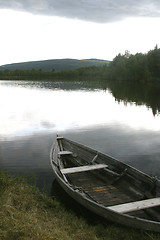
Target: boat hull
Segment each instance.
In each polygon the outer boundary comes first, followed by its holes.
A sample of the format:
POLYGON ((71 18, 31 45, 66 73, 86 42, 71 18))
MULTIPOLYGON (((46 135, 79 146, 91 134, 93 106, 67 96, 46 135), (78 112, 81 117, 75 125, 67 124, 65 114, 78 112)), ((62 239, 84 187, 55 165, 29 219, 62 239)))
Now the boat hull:
MULTIPOLYGON (((156 221, 153 221, 140 218, 126 214, 123 214, 110 210, 105 206, 96 202, 89 198, 82 192, 77 189, 73 186, 68 183, 63 177, 61 172, 61 168, 57 165, 58 157, 58 151, 61 149, 58 149, 59 145, 58 146, 57 140, 53 145, 50 156, 51 160, 51 165, 55 174, 57 180, 59 184, 67 194, 71 197, 78 203, 87 209, 105 219, 108 221, 126 226, 139 229, 152 231, 159 232, 160 232, 160 222, 156 221)), ((95 151, 96 154, 98 152, 96 151, 92 149, 93 150, 91 151, 95 151)))

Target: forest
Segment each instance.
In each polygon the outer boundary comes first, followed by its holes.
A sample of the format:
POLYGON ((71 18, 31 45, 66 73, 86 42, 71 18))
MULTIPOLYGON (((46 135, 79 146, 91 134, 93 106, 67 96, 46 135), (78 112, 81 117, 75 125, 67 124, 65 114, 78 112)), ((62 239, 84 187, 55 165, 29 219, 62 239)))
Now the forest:
POLYGON ((147 54, 138 53, 134 55, 130 54, 128 51, 123 55, 120 54, 114 58, 112 62, 110 64, 106 72, 106 77, 111 80, 130 80, 145 81, 156 80, 160 80, 160 50, 157 45, 156 45, 154 49, 149 51, 147 54))
POLYGON ((129 51, 126 51, 125 54, 118 54, 109 64, 105 64, 101 66, 95 66, 85 67, 74 70, 69 70, 58 72, 54 71, 54 69, 51 71, 44 71, 40 69, 38 70, 34 69, 30 70, 8 70, 0 71, 0 79, 3 80, 62 80, 85 81, 96 80, 100 81, 109 80, 132 81, 160 81, 160 48, 156 45, 154 49, 145 54, 140 53, 136 53, 135 55, 130 54, 129 51))

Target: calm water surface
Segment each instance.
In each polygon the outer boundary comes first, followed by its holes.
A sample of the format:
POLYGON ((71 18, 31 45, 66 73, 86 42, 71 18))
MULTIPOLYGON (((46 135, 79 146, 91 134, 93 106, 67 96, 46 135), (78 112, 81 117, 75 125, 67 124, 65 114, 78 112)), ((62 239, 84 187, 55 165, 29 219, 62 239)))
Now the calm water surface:
POLYGON ((60 83, 38 82, 18 82, 0 81, 0 168, 16 174, 34 174, 38 185, 41 188, 45 187, 49 191, 51 187, 54 176, 50 164, 49 156, 51 146, 55 138, 57 133, 108 154, 149 174, 160 177, 160 115, 154 116, 151 108, 144 105, 138 106, 134 103, 129 103, 117 102, 109 90, 86 87, 79 83, 60 83))

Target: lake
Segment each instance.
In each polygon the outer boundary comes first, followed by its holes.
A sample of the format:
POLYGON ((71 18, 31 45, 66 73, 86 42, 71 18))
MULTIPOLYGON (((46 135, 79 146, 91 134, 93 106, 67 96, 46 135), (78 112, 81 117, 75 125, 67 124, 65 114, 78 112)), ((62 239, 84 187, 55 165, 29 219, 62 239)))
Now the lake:
POLYGON ((54 176, 50 164, 49 154, 53 142, 57 134, 61 135, 86 145, 110 155, 151 175, 160 177, 160 115, 155 111, 153 111, 153 106, 142 101, 138 105, 136 101, 126 98, 119 100, 117 96, 117 88, 115 93, 111 87, 98 87, 93 84, 88 84, 64 82, 42 82, 0 81, 0 168, 12 173, 23 175, 34 175, 39 189, 43 188, 50 191, 54 176))

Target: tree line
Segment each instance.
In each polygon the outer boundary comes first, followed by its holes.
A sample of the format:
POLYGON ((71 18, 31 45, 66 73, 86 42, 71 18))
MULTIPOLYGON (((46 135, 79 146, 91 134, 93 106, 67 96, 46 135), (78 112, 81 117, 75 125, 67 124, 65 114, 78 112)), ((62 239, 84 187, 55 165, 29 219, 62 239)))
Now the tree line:
POLYGON ((136 55, 129 54, 128 50, 123 54, 119 54, 108 64, 101 66, 96 66, 80 68, 75 70, 69 70, 58 72, 53 71, 48 72, 40 70, 42 69, 36 70, 35 69, 29 70, 17 70, 9 71, 11 70, 0 71, 0 79, 3 80, 62 80, 84 81, 95 80, 100 80, 98 81, 104 80, 139 81, 151 81, 160 80, 160 50, 156 44, 154 49, 145 54, 139 53, 134 54, 136 55))
POLYGON ((107 78, 111 80, 113 79, 118 80, 136 80, 141 81, 160 80, 160 50, 157 45, 156 45, 154 49, 149 51, 147 54, 137 53, 134 55, 128 53, 128 52, 123 55, 120 54, 114 58, 107 70, 106 73, 107 78))

